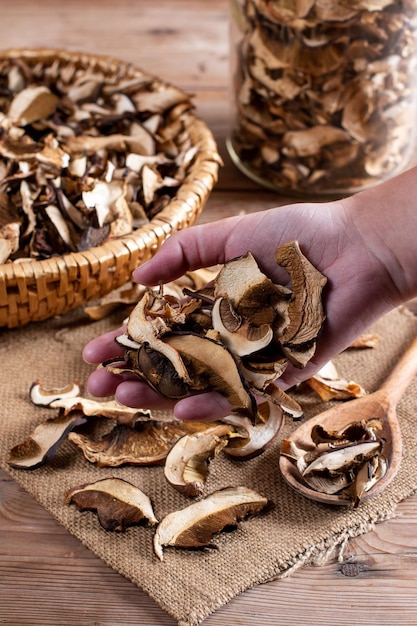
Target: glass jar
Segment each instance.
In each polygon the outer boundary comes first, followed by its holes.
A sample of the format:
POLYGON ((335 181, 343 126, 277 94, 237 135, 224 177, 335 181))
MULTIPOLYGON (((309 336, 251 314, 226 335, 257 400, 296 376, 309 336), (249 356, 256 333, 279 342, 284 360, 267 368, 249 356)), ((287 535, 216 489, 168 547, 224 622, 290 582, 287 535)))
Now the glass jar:
POLYGON ((232 160, 247 176, 268 187, 290 194, 344 196, 378 183, 405 169, 413 153, 417 120, 416 28, 417 24, 417 0, 231 0, 231 54, 233 94, 232 133, 226 144, 232 160))

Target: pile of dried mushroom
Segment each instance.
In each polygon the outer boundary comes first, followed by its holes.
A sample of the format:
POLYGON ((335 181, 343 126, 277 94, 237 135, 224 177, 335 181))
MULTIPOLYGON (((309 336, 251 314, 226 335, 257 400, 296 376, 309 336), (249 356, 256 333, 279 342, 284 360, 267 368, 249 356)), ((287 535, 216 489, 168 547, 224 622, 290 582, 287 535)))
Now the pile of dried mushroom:
MULTIPOLYGON (((59 410, 58 416, 39 425, 27 439, 10 450, 9 464, 14 468, 34 469, 46 463, 65 438, 81 449, 86 459, 100 467, 117 467, 128 464, 137 466, 162 464, 167 482, 185 496, 197 498, 196 502, 182 510, 173 512, 160 522, 154 536, 155 553, 162 559, 162 546, 193 547, 209 545, 213 534, 264 508, 268 502, 266 498, 246 486, 227 487, 204 496, 209 462, 222 452, 234 459, 245 460, 260 454, 270 445, 282 427, 285 413, 300 418, 302 410, 298 403, 274 384, 289 363, 303 368, 313 355, 325 316, 321 294, 327 280, 301 252, 297 242, 290 242, 277 249, 276 261, 289 275, 290 287, 275 283, 263 274, 251 253, 225 263, 206 286, 184 289, 183 297, 162 290, 144 289, 127 322, 126 332, 116 339, 125 349, 125 360, 104 364, 111 372, 132 371, 163 396, 173 399, 207 391, 216 391, 227 397, 233 407, 230 416, 216 422, 176 421, 171 416, 154 418, 149 411, 123 407, 113 400, 102 402, 83 397, 79 385, 69 385, 68 389, 46 390, 38 382, 30 388, 33 404, 59 410), (93 422, 111 419, 111 428, 97 434, 92 427, 93 422)), ((87 485, 77 485, 66 494, 66 501, 84 509, 96 510, 104 528, 119 530, 145 519, 151 524, 157 523, 147 496, 125 481, 115 477, 87 485)))
POLYGON ((415 1, 397 2, 390 0, 361 0, 353 2, 312 0, 285 2, 278 0, 236 0, 234 4, 236 37, 235 68, 236 125, 231 143, 241 163, 255 175, 276 187, 298 192, 333 193, 353 191, 392 175, 407 163, 412 151, 415 125, 416 107, 415 77, 417 53, 416 34, 417 14, 415 1))
POLYGON ((43 259, 56 255, 85 250, 112 238, 128 234, 151 219, 168 204, 183 181, 197 151, 184 131, 184 119, 192 107, 189 97, 179 89, 138 71, 134 78, 119 76, 117 71, 105 73, 94 61, 59 60, 47 62, 4 57, 0 59, 0 263, 26 258, 43 259))

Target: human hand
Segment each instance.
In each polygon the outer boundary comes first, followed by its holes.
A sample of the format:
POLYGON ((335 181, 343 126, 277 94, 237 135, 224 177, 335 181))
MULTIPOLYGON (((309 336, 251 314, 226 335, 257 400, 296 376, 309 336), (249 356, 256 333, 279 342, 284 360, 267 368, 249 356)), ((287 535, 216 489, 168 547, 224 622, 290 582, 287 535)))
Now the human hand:
MULTIPOLYGON (((313 358, 305 369, 299 369, 289 366, 279 382, 285 389, 306 379, 346 347, 384 313, 404 301, 413 289, 396 269, 401 268, 401 251, 396 251, 393 246, 395 225, 392 220, 391 202, 394 195, 398 205, 398 189, 393 182, 381 186, 380 191, 372 190, 341 201, 312 204, 302 203, 249 215, 234 217, 181 231, 168 239, 154 258, 134 271, 135 280, 149 286, 174 280, 187 271, 218 264, 251 251, 263 272, 275 282, 285 282, 285 272, 275 262, 275 252, 279 245, 292 240, 298 240, 302 251, 314 266, 328 278, 325 300, 327 318, 313 358), (365 208, 370 201, 370 209, 365 208)), ((141 381, 116 376, 101 368, 89 377, 89 390, 95 395, 113 395, 123 404, 154 409, 172 409, 176 417, 183 419, 217 419, 231 412, 231 407, 223 396, 212 393, 181 399, 175 403, 160 397, 141 381)), ((122 349, 113 341, 119 331, 96 338, 85 347, 84 358, 89 362, 98 363, 113 357, 122 356, 122 349)), ((405 213, 407 193, 401 195, 405 213)), ((408 250, 408 240, 403 250, 408 250)))

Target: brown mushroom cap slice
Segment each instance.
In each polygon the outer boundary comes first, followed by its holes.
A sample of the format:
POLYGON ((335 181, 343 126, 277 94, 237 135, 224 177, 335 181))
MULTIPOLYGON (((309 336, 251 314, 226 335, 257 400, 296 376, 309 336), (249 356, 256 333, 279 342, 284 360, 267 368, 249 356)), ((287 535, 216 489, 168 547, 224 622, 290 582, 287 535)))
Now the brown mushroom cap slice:
POLYGON ((105 530, 122 532, 129 526, 145 521, 153 526, 159 522, 155 517, 150 499, 143 491, 123 479, 111 477, 99 480, 95 482, 74 487, 67 492, 65 499, 66 504, 74 503, 80 511, 87 510, 97 511, 98 518, 101 525, 105 530))
POLYGON ((281 430, 285 421, 284 414, 281 407, 269 402, 264 402, 258 405, 258 413, 261 418, 256 424, 252 424, 248 419, 237 415, 231 415, 223 418, 223 421, 245 431, 248 436, 241 438, 235 437, 228 440, 225 453, 238 460, 248 460, 262 454, 273 442, 281 430))
POLYGON ((268 500, 253 490, 241 486, 221 489, 181 510, 170 513, 159 524, 154 536, 154 550, 159 559, 163 561, 163 546, 171 546, 186 548, 212 547, 211 540, 213 535, 227 526, 237 525, 239 521, 250 515, 254 515, 260 512, 267 504, 268 500))
POLYGON ((233 427, 226 424, 218 424, 203 431, 181 437, 174 445, 168 454, 165 462, 164 473, 168 482, 176 489, 187 496, 196 496, 201 495, 207 478, 209 461, 216 457, 228 443, 229 438, 234 432, 233 427))
POLYGON ((220 342, 191 333, 178 333, 164 336, 164 340, 169 346, 178 350, 188 370, 190 379, 190 389, 195 392, 215 391, 226 397, 230 403, 253 419, 256 418, 257 411, 256 402, 239 370, 236 360, 230 351, 220 342))
POLYGON ((68 415, 61 413, 58 417, 46 421, 38 425, 27 439, 13 447, 10 451, 9 455, 8 464, 12 467, 22 469, 28 469, 32 470, 44 465, 47 461, 53 457, 60 444, 71 430, 87 421, 86 417, 80 411, 75 411, 68 415))
POLYGON ((71 383, 60 388, 47 388, 37 381, 31 385, 29 394, 32 403, 38 406, 48 406, 53 402, 65 398, 72 398, 80 396, 81 392, 81 386, 76 382, 71 383))
POLYGON ((207 423, 190 421, 184 422, 173 421, 169 422, 152 421, 142 422, 138 421, 134 428, 123 424, 118 424, 109 432, 97 440, 89 436, 78 433, 70 433, 68 439, 80 449, 88 461, 102 467, 118 467, 126 464, 136 466, 148 466, 162 464, 173 445, 184 435, 207 429, 207 423))

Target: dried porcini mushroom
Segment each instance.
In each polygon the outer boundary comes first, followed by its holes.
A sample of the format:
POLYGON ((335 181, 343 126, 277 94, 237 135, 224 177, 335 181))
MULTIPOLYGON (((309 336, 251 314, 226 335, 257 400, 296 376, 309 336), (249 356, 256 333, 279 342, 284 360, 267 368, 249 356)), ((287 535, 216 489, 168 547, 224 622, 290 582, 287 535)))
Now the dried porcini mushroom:
POLYGON ((251 252, 224 264, 209 284, 194 291, 185 288, 183 297, 164 296, 163 291, 145 290, 129 317, 126 332, 115 339, 125 350, 124 364, 119 359, 105 364, 109 371, 116 373, 133 372, 162 396, 174 399, 208 391, 215 391, 226 397, 239 415, 248 417, 255 425, 259 419, 255 394, 260 395, 297 419, 303 414, 298 402, 272 383, 284 372, 288 362, 303 368, 314 353, 317 339, 325 318, 321 295, 327 279, 303 256, 297 241, 282 245, 276 252, 277 263, 285 269, 290 278, 291 288, 274 283, 262 273, 251 252))
POLYGON ((46 388, 38 380, 31 385, 29 394, 32 402, 38 406, 48 406, 55 401, 58 401, 64 398, 70 398, 79 397, 81 393, 81 388, 79 384, 75 382, 71 383, 60 388, 46 388))
POLYGON ((154 549, 157 556, 163 561, 163 546, 170 546, 181 548, 193 548, 214 547, 211 541, 214 534, 219 532, 226 527, 237 526, 239 521, 250 515, 256 515, 268 504, 268 500, 253 490, 243 487, 231 487, 219 490, 199 501, 194 503, 183 509, 170 513, 159 523, 154 536, 154 549))
POLYGON ((186 434, 202 431, 208 429, 208 424, 204 422, 195 422, 191 420, 186 422, 181 422, 173 420, 165 421, 152 420, 147 422, 137 421, 134 425, 128 424, 118 424, 98 439, 79 433, 70 433, 68 439, 80 449, 88 461, 102 467, 117 467, 128 464, 132 466, 147 466, 163 464, 169 452, 176 442, 186 434))
POLYGON ((315 491, 330 495, 336 495, 351 502, 353 506, 357 507, 365 493, 385 474, 387 467, 387 461, 383 453, 384 442, 376 436, 381 428, 380 419, 375 418, 370 420, 353 422, 339 431, 329 431, 319 424, 312 429, 311 438, 315 447, 308 450, 302 449, 290 440, 284 440, 282 445, 281 454, 292 460, 296 466, 302 481, 315 491))
POLYGON ((86 423, 87 419, 80 411, 74 411, 67 415, 61 412, 57 417, 48 420, 38 425, 31 434, 23 441, 12 448, 9 453, 8 464, 12 467, 20 469, 26 469, 33 470, 43 465, 53 457, 61 443, 66 439, 68 433, 76 427, 86 423))
POLYGON ((305 384, 315 391, 323 401, 335 400, 346 400, 361 397, 367 394, 364 389, 359 383, 346 379, 340 376, 334 363, 329 361, 312 377, 306 380, 305 384))
MULTIPOLYGON (((58 54, 51 50, 51 54, 4 54, 0 60, 0 207, 0 241, 0 263, 24 258, 40 260, 58 255, 86 250, 114 238, 128 234, 152 219, 173 199, 199 155, 187 131, 193 107, 190 95, 134 68, 116 69, 107 61, 81 56, 58 54)), ((218 164, 219 156, 214 152, 206 155, 218 164)))
POLYGON ((224 447, 228 445, 230 439, 236 433, 231 425, 224 424, 217 424, 197 433, 181 437, 173 446, 167 456, 164 467, 164 473, 168 482, 176 489, 187 496, 197 496, 202 494, 208 473, 209 461, 216 457, 224 447))
POLYGON ((412 153, 416 98, 414 88, 415 63, 417 54, 415 8, 413 3, 398 3, 393 0, 378 2, 368 0, 352 3, 315 0, 304 2, 284 2, 272 0, 247 0, 234 4, 236 47, 234 58, 235 125, 229 147, 233 160, 257 180, 275 188, 301 193, 333 194, 339 195, 355 191, 395 174, 405 165, 412 153))
POLYGON ((123 479, 113 477, 99 480, 95 482, 80 485, 71 489, 66 493, 65 504, 74 504, 82 511, 87 510, 96 511, 100 524, 105 530, 123 532, 127 527, 141 523, 153 525, 159 523, 155 516, 150 499, 142 490, 123 479))
POLYGON ((274 441, 284 425, 284 413, 280 406, 268 401, 258 404, 258 420, 256 424, 251 423, 248 419, 238 415, 232 415, 225 417, 222 421, 234 426, 242 433, 242 437, 229 437, 225 451, 227 455, 237 460, 248 460, 262 454, 274 441))

